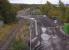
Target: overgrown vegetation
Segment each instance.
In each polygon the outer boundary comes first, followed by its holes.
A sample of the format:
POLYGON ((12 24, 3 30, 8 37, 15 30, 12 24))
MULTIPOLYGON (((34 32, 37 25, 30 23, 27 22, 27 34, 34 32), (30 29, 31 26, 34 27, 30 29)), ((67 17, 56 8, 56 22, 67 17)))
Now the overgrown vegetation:
POLYGON ((1 19, 6 23, 10 23, 8 22, 14 21, 15 17, 15 13, 13 12, 11 12, 10 8, 11 10, 11 4, 8 4, 10 3, 6 0, 0 0, 0 19, 1 19))
POLYGON ((18 32, 18 34, 16 36, 16 40, 14 40, 14 41, 11 45, 9 50, 29 50, 28 42, 29 34, 29 22, 26 20, 24 20, 25 24, 24 22, 21 30, 22 31, 18 32))
MULTIPOLYGON (((0 0, 0 20, 3 20, 5 22, 3 23, 7 23, 2 27, 0 29, 0 43, 2 43, 6 38, 12 29, 13 30, 16 26, 17 25, 13 23, 16 21, 17 21, 16 15, 17 11, 23 9, 21 8, 24 8, 19 5, 12 5, 7 1, 9 0, 0 0), (11 23, 12 23, 12 24, 11 25, 11 23), (13 25, 13 26, 12 27, 12 25, 13 25)), ((27 22, 23 23, 26 24, 22 26, 24 27, 22 27, 20 32, 18 32, 18 36, 16 35, 18 38, 22 38, 20 39, 22 40, 18 39, 17 41, 17 39, 14 41, 10 50, 29 50, 29 48, 26 42, 27 40, 28 35, 29 37, 29 33, 28 30, 29 32, 28 28, 28 24, 25 23, 27 22)))
POLYGON ((11 31, 12 30, 14 29, 17 24, 13 23, 15 24, 6 24, 2 27, 0 27, 0 44, 5 40, 11 31))
POLYGON ((18 40, 16 40, 12 45, 12 46, 11 50, 29 50, 29 48, 27 44, 21 40, 16 41, 18 40))
POLYGON ((3 20, 5 24, 6 23, 10 23, 13 22, 17 20, 16 16, 16 12, 21 9, 20 8, 19 6, 14 7, 16 6, 10 4, 8 0, 0 0, 0 20, 3 20))
POLYGON ((42 13, 42 14, 46 14, 48 17, 52 18, 54 16, 58 18, 64 22, 67 22, 68 24, 69 20, 69 7, 65 6, 61 1, 59 1, 59 5, 54 5, 49 2, 46 3, 48 4, 42 5, 41 4, 40 9, 42 13))

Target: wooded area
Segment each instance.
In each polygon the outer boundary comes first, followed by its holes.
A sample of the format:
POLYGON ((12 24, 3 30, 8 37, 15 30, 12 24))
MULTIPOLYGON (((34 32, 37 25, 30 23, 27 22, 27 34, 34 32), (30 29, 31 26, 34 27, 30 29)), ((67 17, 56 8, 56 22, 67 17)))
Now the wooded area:
POLYGON ((15 5, 17 6, 10 4, 8 0, 0 0, 0 20, 3 20, 5 24, 6 23, 10 23, 17 20, 16 17, 16 12, 21 9, 20 5, 15 5))
MULTIPOLYGON (((41 5, 38 6, 41 11, 41 13, 46 15, 51 18, 55 16, 56 17, 62 21, 68 23, 69 21, 69 7, 68 6, 64 6, 66 5, 64 4, 60 1, 59 0, 59 5, 53 4, 52 4, 49 2, 46 3, 46 4, 39 6, 41 5)), ((21 5, 17 4, 19 5, 14 4, 10 4, 8 0, 0 0, 0 20, 2 20, 6 23, 10 23, 11 22, 16 21, 16 12, 19 10, 24 9, 22 8, 26 7, 26 5, 21 4, 23 5, 21 5)), ((27 6, 28 7, 28 4, 27 6)), ((34 5, 34 7, 35 7, 35 6, 34 5)), ((31 8, 31 7, 30 6, 30 8, 31 8)))
POLYGON ((46 14, 47 16, 51 18, 54 17, 55 17, 63 21, 64 22, 68 23, 69 21, 69 6, 65 6, 65 4, 60 1, 59 0, 59 5, 55 5, 50 3, 51 2, 47 2, 47 4, 43 5, 40 6, 40 9, 42 14, 46 14))

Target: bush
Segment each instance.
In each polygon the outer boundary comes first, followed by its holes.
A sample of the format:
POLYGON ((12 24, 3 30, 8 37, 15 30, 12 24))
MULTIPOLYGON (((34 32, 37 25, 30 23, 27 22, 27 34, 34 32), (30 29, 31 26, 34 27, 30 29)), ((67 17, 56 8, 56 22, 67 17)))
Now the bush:
POLYGON ((69 23, 64 23, 64 32, 67 34, 69 34, 69 23))
POLYGON ((29 48, 26 43, 21 41, 20 39, 19 41, 15 41, 12 46, 12 50, 29 50, 29 48))

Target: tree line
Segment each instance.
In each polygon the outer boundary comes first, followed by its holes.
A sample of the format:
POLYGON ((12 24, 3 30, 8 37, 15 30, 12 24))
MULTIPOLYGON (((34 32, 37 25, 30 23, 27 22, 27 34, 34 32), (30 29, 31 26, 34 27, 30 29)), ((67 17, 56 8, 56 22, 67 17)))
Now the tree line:
POLYGON ((16 12, 22 8, 20 5, 16 5, 10 4, 8 0, 0 0, 0 20, 3 20, 5 24, 6 23, 10 23, 13 22, 17 20, 16 16, 16 12))
POLYGON ((40 10, 42 14, 46 15, 51 18, 54 17, 58 18, 59 19, 64 22, 69 23, 69 7, 68 6, 64 6, 66 5, 62 2, 60 0, 58 5, 54 4, 56 5, 49 3, 51 2, 47 2, 47 4, 43 5, 40 6, 40 10))

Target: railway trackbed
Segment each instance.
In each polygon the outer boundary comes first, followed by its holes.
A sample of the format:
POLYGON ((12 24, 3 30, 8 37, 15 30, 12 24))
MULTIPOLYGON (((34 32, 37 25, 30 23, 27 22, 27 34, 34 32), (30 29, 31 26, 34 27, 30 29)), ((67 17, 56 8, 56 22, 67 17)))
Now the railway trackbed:
POLYGON ((14 26, 16 27, 12 30, 11 31, 4 41, 0 44, 0 50, 7 50, 7 49, 10 45, 12 42, 12 41, 16 39, 16 34, 21 31, 19 30, 22 28, 23 24, 23 19, 22 19, 18 22, 17 26, 14 26))

